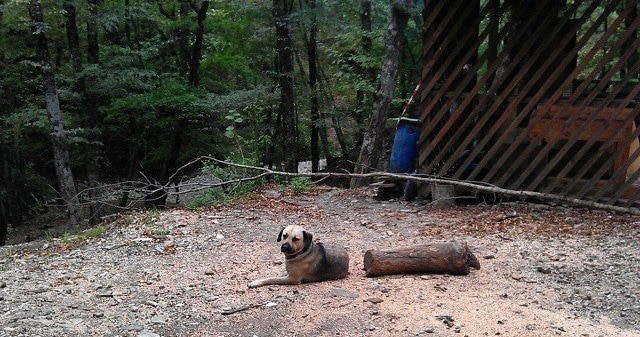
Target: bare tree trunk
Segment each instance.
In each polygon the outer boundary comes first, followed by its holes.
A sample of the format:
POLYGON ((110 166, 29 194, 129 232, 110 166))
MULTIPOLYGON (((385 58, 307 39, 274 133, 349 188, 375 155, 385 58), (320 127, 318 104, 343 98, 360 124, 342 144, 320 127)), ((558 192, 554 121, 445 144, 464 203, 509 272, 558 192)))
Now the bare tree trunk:
POLYGON ((274 0, 274 13, 276 32, 277 66, 278 79, 281 95, 279 108, 282 118, 282 128, 280 145, 285 165, 286 172, 297 172, 297 119, 295 113, 293 79, 293 47, 290 28, 290 15, 292 11, 293 4, 292 0, 274 0))
POLYGON ((189 67, 190 71, 189 76, 189 82, 194 86, 198 86, 200 78, 199 73, 199 68, 202 56, 203 40, 205 30, 204 27, 204 22, 206 18, 206 14, 210 3, 210 1, 203 1, 199 8, 194 5, 193 2, 189 2, 192 8, 197 14, 197 27, 194 42, 192 46, 191 58, 189 62, 189 67))
POLYGON ((318 31, 317 22, 317 8, 316 0, 310 0, 309 5, 311 12, 311 19, 310 36, 307 48, 309 67, 309 84, 311 93, 310 98, 311 122, 311 152, 312 172, 319 172, 319 121, 320 123, 317 82, 318 73, 317 62, 317 35, 318 31))
MULTIPOLYGON (((405 2, 400 0, 395 0, 390 7, 386 37, 386 44, 378 87, 373 101, 371 114, 367 130, 364 133, 362 145, 355 171, 359 173, 367 172, 378 168, 382 150, 384 125, 386 121, 398 75, 398 66, 400 58, 402 35, 410 16, 408 11, 413 5, 412 1, 405 2)), ((358 187, 368 184, 370 180, 364 179, 352 179, 351 184, 352 187, 358 187)))
MULTIPOLYGON (((87 60, 89 64, 97 65, 99 62, 99 41, 98 18, 98 12, 100 0, 88 0, 89 8, 89 16, 87 20, 87 60)), ((89 128, 92 129, 98 126, 99 122, 98 120, 99 116, 97 93, 92 89, 85 92, 86 95, 85 100, 89 114, 89 128)), ((87 88, 96 88, 95 76, 91 76, 89 80, 86 82, 87 88)))
POLYGON ((64 130, 62 113, 60 107, 55 78, 51 65, 48 43, 45 34, 45 27, 44 20, 39 0, 31 0, 29 8, 31 32, 35 39, 36 54, 41 63, 42 74, 45 93, 45 105, 47 114, 52 126, 53 130, 51 135, 54 155, 54 164, 61 192, 66 202, 69 220, 71 225, 75 225, 80 221, 78 213, 78 201, 76 187, 74 181, 73 174, 70 167, 69 152, 67 147, 68 143, 68 137, 64 130))
MULTIPOLYGON (((361 41, 362 49, 362 53, 370 56, 373 44, 371 36, 372 28, 372 21, 371 12, 372 8, 371 4, 371 0, 360 0, 360 16, 362 35, 361 41)), ((355 136, 355 140, 362 140, 364 129, 365 120, 367 115, 367 108, 371 106, 371 93, 362 89, 358 89, 356 95, 356 121, 359 127, 355 136)), ((370 83, 374 83, 375 79, 374 69, 371 67, 366 65, 358 64, 358 72, 361 77, 370 83)))
MULTIPOLYGON (((0 194, 0 247, 6 244, 8 229, 8 219, 9 207, 8 203, 10 191, 9 192, 10 178, 7 147, 3 141, 4 139, 4 130, 0 128, 0 190, 4 191, 4 196, 0 194)), ((0 14, 0 24, 2 20, 2 16, 0 14)))
POLYGON ((81 72, 82 68, 81 52, 80 41, 76 22, 76 7, 72 3, 66 2, 63 6, 65 13, 65 19, 66 17, 65 25, 67 36, 67 40, 69 48, 71 59, 71 63, 73 71, 77 74, 81 72))

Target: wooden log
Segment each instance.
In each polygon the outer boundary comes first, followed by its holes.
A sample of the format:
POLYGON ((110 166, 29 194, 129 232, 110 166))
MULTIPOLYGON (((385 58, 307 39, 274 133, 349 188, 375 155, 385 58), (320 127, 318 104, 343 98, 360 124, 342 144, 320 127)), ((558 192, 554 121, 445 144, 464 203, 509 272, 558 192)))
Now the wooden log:
POLYGON ((470 267, 480 270, 480 265, 478 260, 475 255, 471 252, 466 243, 452 242, 450 243, 438 243, 417 245, 399 249, 379 250, 369 250, 365 252, 364 259, 364 267, 367 277, 374 277, 383 275, 402 274, 420 274, 424 273, 439 274, 466 275, 470 273, 470 267))

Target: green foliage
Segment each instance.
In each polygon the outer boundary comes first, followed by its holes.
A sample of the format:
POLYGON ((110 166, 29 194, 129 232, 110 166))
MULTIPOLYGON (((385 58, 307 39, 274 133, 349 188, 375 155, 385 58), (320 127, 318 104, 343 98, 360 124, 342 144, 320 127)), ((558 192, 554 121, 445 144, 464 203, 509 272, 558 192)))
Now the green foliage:
MULTIPOLYGON (((142 173, 150 179, 161 179, 164 171, 173 169, 203 154, 258 166, 266 163, 277 134, 279 89, 275 84, 275 34, 271 3, 260 0, 232 1, 212 0, 205 20, 199 86, 189 84, 187 61, 183 48, 190 48, 195 41, 197 26, 196 14, 183 0, 131 1, 127 7, 123 1, 103 0, 97 9, 100 48, 99 63, 89 64, 87 58, 87 23, 91 18, 87 0, 42 1, 47 36, 64 119, 64 126, 70 137, 71 165, 78 182, 86 182, 89 176, 105 181, 140 179, 142 173), (76 24, 82 48, 82 71, 75 72, 71 65, 63 3, 76 7, 76 24), (98 116, 94 126, 90 119, 89 98, 98 104, 98 116), (171 150, 178 139, 179 152, 174 164, 171 150), (168 17, 159 11, 160 5, 169 12, 168 17)), ((46 115, 40 68, 35 56, 26 1, 0 1, 0 159, 7 164, 12 184, 0 186, 7 213, 17 223, 45 200, 56 196, 57 185, 50 140, 51 125, 46 115)), ((317 11, 320 111, 325 121, 333 117, 345 126, 348 142, 354 144, 352 129, 368 107, 356 107, 356 92, 373 93, 376 80, 362 76, 358 67, 370 68, 377 72, 383 51, 388 2, 373 2, 373 31, 367 34, 360 29, 358 1, 319 1, 317 11), (365 33, 373 40, 371 52, 362 51, 362 38, 365 33)), ((307 43, 312 13, 305 2, 300 2, 292 18, 295 71, 295 95, 299 137, 300 160, 308 159, 310 126, 307 43)), ((231 184, 207 191, 192 202, 193 207, 227 201, 251 193, 265 182, 261 179, 231 184)), ((211 165, 202 170, 223 180, 242 179, 257 173, 243 169, 211 165)), ((401 67, 405 73, 400 85, 413 89, 416 73, 410 58, 405 58, 401 67)), ((419 24, 412 21, 406 33, 414 55, 419 55, 419 24)), ((290 181, 292 189, 305 192, 312 184, 304 179, 290 181)), ((329 149, 335 144, 332 130, 328 130, 329 149)))
POLYGON ((308 177, 295 177, 289 181, 289 185, 292 191, 296 194, 302 194, 308 192, 313 189, 315 185, 312 180, 308 177))
POLYGON ((63 243, 68 244, 76 244, 100 237, 107 231, 107 227, 101 225, 86 230, 80 233, 75 234, 69 233, 65 233, 61 239, 63 243))
MULTIPOLYGON (((213 176, 218 181, 226 183, 225 185, 209 189, 194 198, 189 205, 190 208, 197 208, 205 206, 216 205, 246 196, 260 189, 265 184, 265 179, 261 178, 253 179, 258 174, 253 170, 239 167, 231 166, 222 167, 214 162, 207 162, 202 169, 202 173, 206 175, 213 176)), ((246 159, 234 161, 242 164, 252 166, 256 164, 255 161, 246 159)))

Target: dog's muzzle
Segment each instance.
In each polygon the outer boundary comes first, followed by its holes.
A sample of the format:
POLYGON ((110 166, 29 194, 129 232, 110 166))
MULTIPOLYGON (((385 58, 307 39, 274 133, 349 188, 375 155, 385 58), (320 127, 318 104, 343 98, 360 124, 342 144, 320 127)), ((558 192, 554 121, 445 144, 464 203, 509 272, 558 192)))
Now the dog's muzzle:
POLYGON ((286 243, 281 246, 281 252, 289 254, 293 252, 293 249, 290 244, 286 243))

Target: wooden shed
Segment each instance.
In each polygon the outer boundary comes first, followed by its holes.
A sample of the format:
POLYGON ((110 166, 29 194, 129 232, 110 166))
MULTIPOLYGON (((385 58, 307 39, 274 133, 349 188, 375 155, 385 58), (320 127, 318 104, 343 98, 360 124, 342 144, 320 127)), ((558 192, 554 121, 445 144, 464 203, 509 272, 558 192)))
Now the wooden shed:
POLYGON ((577 0, 573 1, 535 0, 425 0, 420 104, 419 173, 490 183, 503 188, 551 193, 630 207, 634 207, 640 195, 636 182, 640 176, 638 142, 640 131, 637 127, 640 94, 640 66, 638 30, 640 23, 637 0, 577 0))

